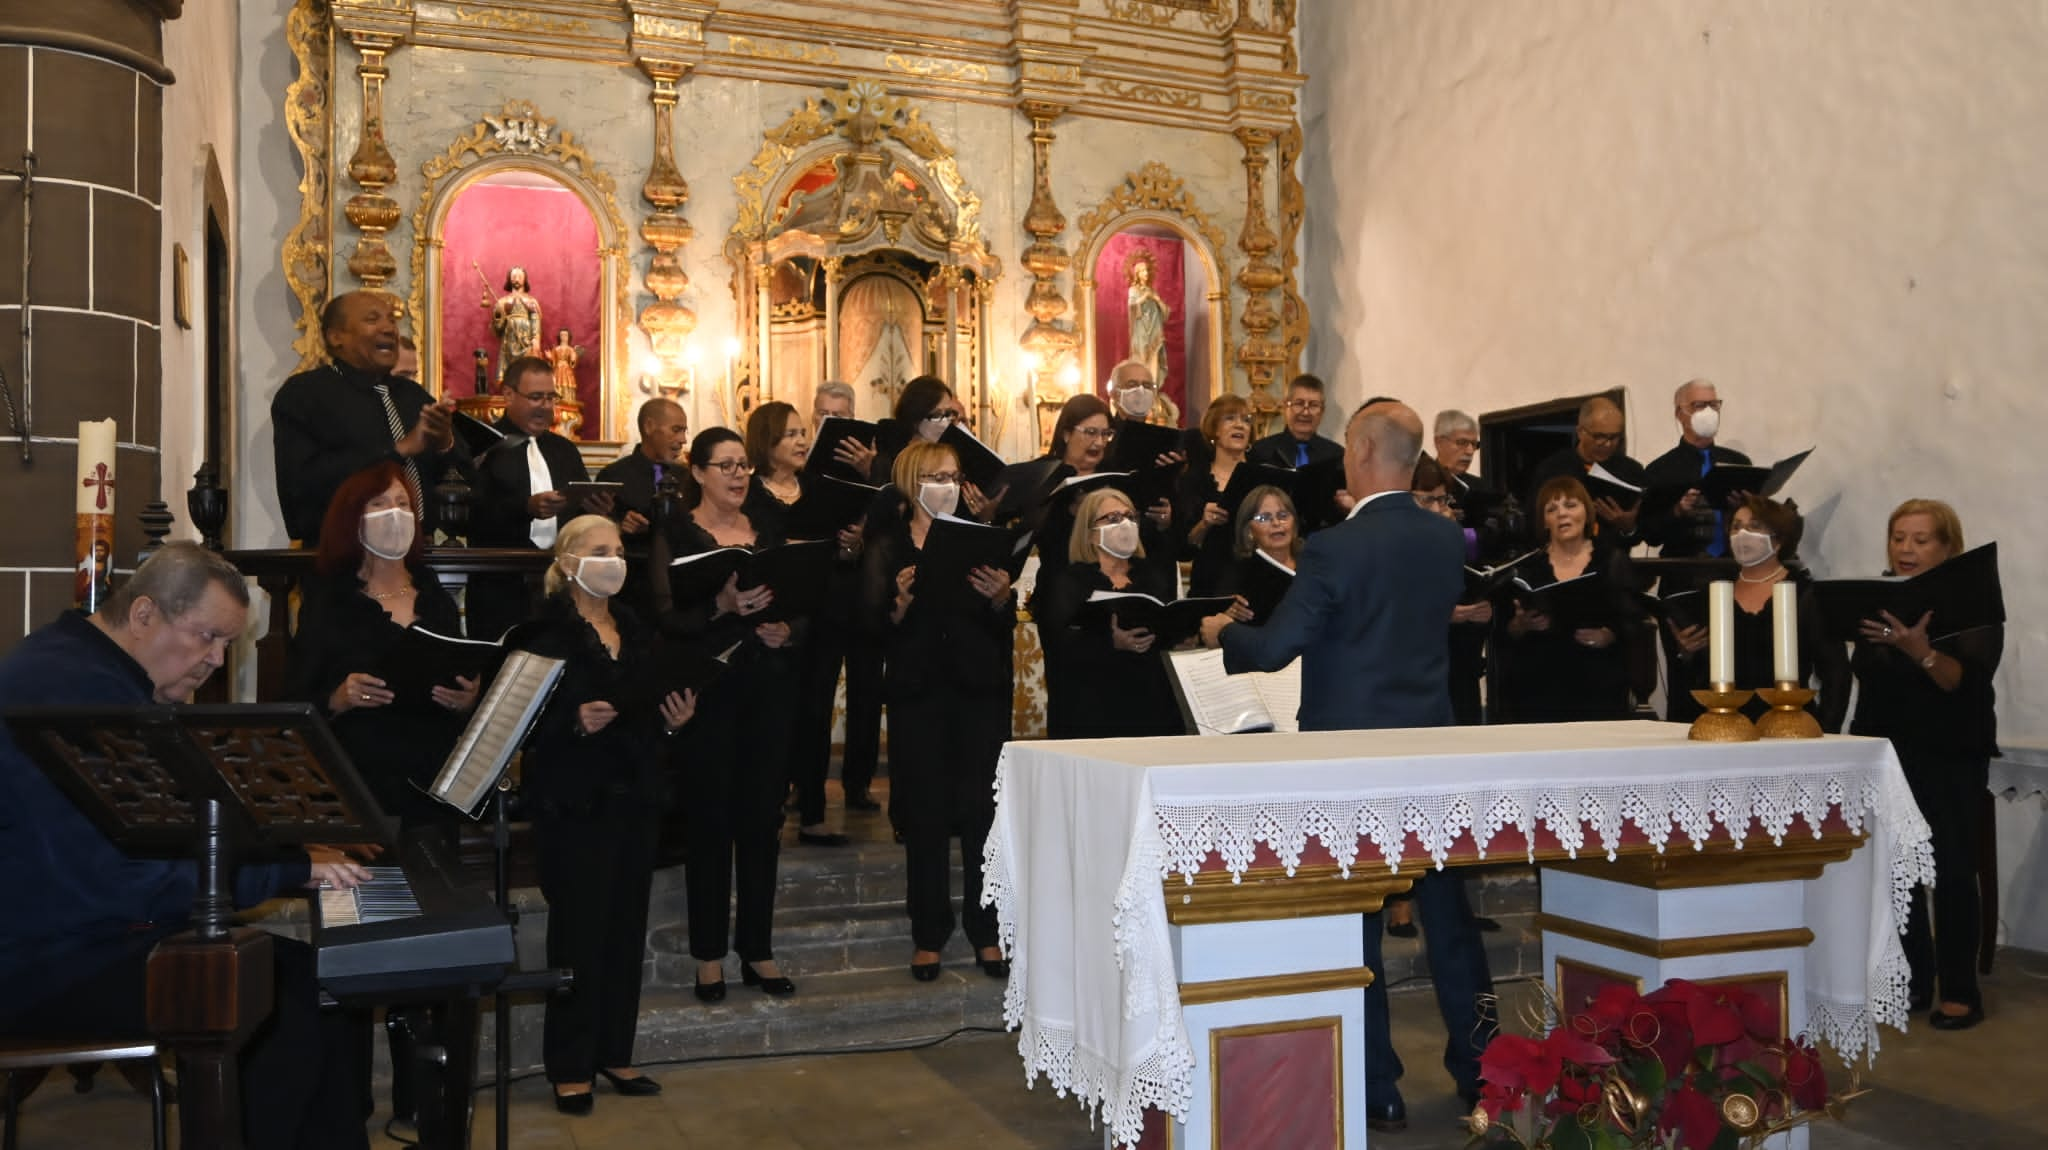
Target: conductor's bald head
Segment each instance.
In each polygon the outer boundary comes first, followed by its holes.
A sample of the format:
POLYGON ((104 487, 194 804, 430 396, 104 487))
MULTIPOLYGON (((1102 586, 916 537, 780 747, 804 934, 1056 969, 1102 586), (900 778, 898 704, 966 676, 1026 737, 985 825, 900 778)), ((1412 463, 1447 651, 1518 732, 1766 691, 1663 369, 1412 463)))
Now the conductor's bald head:
POLYGON ((1406 491, 1422 447, 1423 425, 1418 415, 1405 404, 1391 400, 1369 402, 1357 410, 1346 427, 1346 484, 1353 497, 1361 500, 1373 494, 1393 490, 1406 491))

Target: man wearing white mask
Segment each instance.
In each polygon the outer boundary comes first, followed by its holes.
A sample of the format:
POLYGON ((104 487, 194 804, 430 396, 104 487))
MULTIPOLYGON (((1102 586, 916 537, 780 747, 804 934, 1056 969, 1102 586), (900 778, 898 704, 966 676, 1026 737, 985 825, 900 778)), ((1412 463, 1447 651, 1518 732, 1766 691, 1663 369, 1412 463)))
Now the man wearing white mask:
POLYGON ((1649 542, 1662 544, 1661 555, 1667 558, 1728 555, 1726 521, 1733 508, 1706 506, 1696 484, 1716 464, 1750 464, 1748 455, 1716 444, 1722 406, 1715 384, 1705 379, 1694 379, 1680 386, 1674 396, 1674 415, 1682 435, 1680 443, 1648 464, 1645 471, 1647 489, 1685 492, 1675 505, 1664 512, 1646 511, 1643 535, 1649 542))

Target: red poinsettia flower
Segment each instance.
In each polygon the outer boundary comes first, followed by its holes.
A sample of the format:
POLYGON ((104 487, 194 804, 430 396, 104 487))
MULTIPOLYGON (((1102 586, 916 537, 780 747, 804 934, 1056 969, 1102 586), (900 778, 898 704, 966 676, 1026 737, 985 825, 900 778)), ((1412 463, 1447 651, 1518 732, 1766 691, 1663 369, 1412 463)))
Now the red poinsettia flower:
POLYGON ((1612 1064, 1615 1060, 1614 1055, 1604 1047, 1564 1028, 1558 1028, 1551 1031, 1542 1042, 1546 1051, 1564 1063, 1585 1067, 1598 1067, 1612 1064))
POLYGON ((1547 1096, 1555 1086, 1562 1070, 1562 1058, 1542 1042, 1516 1034, 1501 1034, 1490 1042, 1481 1056, 1481 1079, 1487 1083, 1511 1090, 1521 1090, 1538 1097, 1547 1096))
POLYGON ((1720 1109, 1712 1099, 1688 1085, 1673 1091, 1667 1099, 1658 1123, 1660 1131, 1667 1133, 1675 1131, 1678 1135, 1675 1150, 1708 1150, 1723 1128, 1720 1109))
POLYGON ((1577 1114, 1589 1106, 1599 1103, 1603 1096, 1604 1082, 1590 1075, 1572 1072, 1568 1069, 1563 1075, 1551 1100, 1543 1109, 1547 1116, 1558 1117, 1577 1114))
POLYGON ((1573 1017, 1571 1027, 1574 1032, 1611 1050, 1627 1039, 1631 1020, 1645 1011, 1641 998, 1632 987, 1618 983, 1611 983, 1603 986, 1583 1012, 1573 1017))
POLYGON ((1802 1110, 1819 1110, 1825 1108, 1828 1098, 1828 1088, 1824 1066, 1815 1045, 1803 1038, 1787 1044, 1784 1057, 1783 1086, 1795 1106, 1802 1110))
POLYGON ((1695 1039, 1691 1027, 1689 1002, 1683 994, 1666 994, 1664 987, 1641 1000, 1646 1009, 1631 1017, 1628 1032, 1629 1042, 1639 1049, 1647 1049, 1657 1056, 1668 1079, 1675 1079, 1685 1072, 1695 1054, 1695 1039))

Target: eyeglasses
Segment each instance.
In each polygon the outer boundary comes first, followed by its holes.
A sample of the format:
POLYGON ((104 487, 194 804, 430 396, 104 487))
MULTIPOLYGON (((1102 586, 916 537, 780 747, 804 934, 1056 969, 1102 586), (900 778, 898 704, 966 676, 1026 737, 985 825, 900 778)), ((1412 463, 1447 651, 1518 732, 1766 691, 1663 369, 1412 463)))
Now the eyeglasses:
POLYGON ((1479 450, 1482 441, 1473 437, 1451 437, 1450 441, 1453 447, 1463 450, 1479 450))
POLYGON ((934 484, 951 484, 958 485, 962 480, 962 473, 957 471, 950 471, 927 474, 921 474, 917 476, 917 481, 921 484, 929 483, 934 484))
POLYGON ((1454 505, 1451 499, 1447 494, 1430 495, 1421 493, 1413 493, 1416 501, 1423 509, 1434 510, 1448 509, 1454 505))
POLYGON ((738 475, 751 475, 755 469, 751 463, 742 459, 727 459, 710 462, 702 466, 709 470, 714 470, 729 478, 738 475))
POLYGON ((530 404, 538 406, 552 406, 557 400, 557 394, 551 390, 532 393, 520 392, 515 392, 518 397, 530 404))
POLYGON ((1126 510, 1106 512, 1092 520, 1095 526, 1106 526, 1129 522, 1135 522, 1138 518, 1136 514, 1126 510))
POLYGON ((1722 409, 1723 400, 1715 399, 1713 400, 1698 400, 1687 403, 1684 408, 1692 413, 1707 409, 1712 409, 1718 411, 1722 409))
POLYGON ((1304 412, 1322 412, 1325 408, 1325 401, 1319 400, 1294 399, 1286 402, 1286 408, 1291 411, 1304 412))
POLYGON ((1073 434, 1099 441, 1105 444, 1114 440, 1117 432, 1112 428, 1104 427, 1081 427, 1073 429, 1073 434))
POLYGON ((1252 523, 1263 525, 1286 524, 1293 522, 1294 514, 1290 511, 1282 509, 1277 511, 1256 513, 1250 518, 1252 523))
POLYGON ((928 423, 941 423, 950 424, 959 421, 959 416, 950 412, 934 412, 923 417, 921 422, 928 423))
POLYGON ((1622 438, 1622 433, 1600 433, 1582 430, 1581 434, 1585 435, 1590 442, 1597 445, 1614 445, 1619 444, 1622 438))

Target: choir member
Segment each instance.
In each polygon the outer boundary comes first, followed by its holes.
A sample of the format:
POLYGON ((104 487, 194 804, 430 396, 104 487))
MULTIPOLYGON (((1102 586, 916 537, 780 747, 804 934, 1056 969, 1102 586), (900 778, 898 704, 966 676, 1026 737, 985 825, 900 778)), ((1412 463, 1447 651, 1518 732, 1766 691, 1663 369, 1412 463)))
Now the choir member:
MULTIPOLYGON (((844 647, 842 636, 852 620, 848 602, 857 589, 861 527, 855 526, 838 532, 839 560, 833 573, 841 593, 829 597, 826 611, 812 619, 809 636, 800 653, 799 687, 789 761, 800 817, 798 840, 808 845, 843 846, 852 842, 844 833, 829 831, 825 825, 825 783, 829 768, 833 700, 844 647)), ((808 481, 802 469, 809 455, 810 433, 792 405, 777 400, 757 407, 749 416, 745 439, 748 458, 754 469, 754 486, 749 495, 750 506, 756 513, 773 514, 798 502, 808 481)))
MULTIPOLYGON (((1007 467, 999 484, 1003 492, 993 517, 998 522, 1019 522, 1035 531, 1035 542, 1041 562, 1057 566, 1065 562, 1064 551, 1074 523, 1074 500, 1053 495, 1054 486, 1070 478, 1090 476, 1101 470, 1107 450, 1116 437, 1108 405, 1095 395, 1081 394, 1068 398, 1056 419, 1048 453, 1040 458, 1007 467)), ((1146 510, 1146 522, 1162 530, 1172 517, 1165 500, 1146 510)))
MULTIPOLYGON (((825 680, 826 737, 829 741, 831 695, 842 664, 845 668, 846 695, 844 711, 845 739, 841 762, 843 800, 847 810, 874 811, 881 809, 868 793, 879 763, 882 667, 880 653, 852 617, 852 605, 858 594, 858 567, 855 563, 850 584, 834 589, 835 609, 815 619, 811 644, 813 651, 805 697, 814 701, 820 691, 816 681, 825 680)), ((824 417, 856 418, 855 393, 847 383, 828 380, 818 386, 813 402, 813 439, 824 417)), ((835 456, 869 482, 888 478, 876 468, 877 449, 849 438, 841 441, 835 456)))
POLYGON ((1648 540, 1661 544, 1660 556, 1667 558, 1702 556, 1718 558, 1728 555, 1731 507, 1706 505, 1696 484, 1718 464, 1749 465, 1748 455, 1716 443, 1723 405, 1714 382, 1697 378, 1680 386, 1674 394, 1674 417, 1680 429, 1680 443, 1645 466, 1645 487, 1662 492, 1683 491, 1675 505, 1646 512, 1643 533, 1648 540))
MULTIPOLYGON (((824 418, 856 419, 856 396, 851 386, 842 381, 828 380, 819 384, 815 392, 812 408, 812 434, 814 439, 824 418)), ((877 447, 850 438, 841 441, 835 451, 837 461, 846 465, 866 482, 875 482, 878 478, 886 481, 886 476, 878 475, 874 467, 878 454, 877 447)))
POLYGON ((1297 508, 1303 535, 1328 524, 1341 521, 1354 504, 1351 495, 1344 489, 1343 446, 1319 433, 1326 407, 1325 386, 1319 376, 1303 373, 1290 380, 1284 406, 1285 426, 1281 431, 1254 442, 1246 455, 1252 462, 1304 472, 1304 481, 1298 485, 1297 494, 1314 502, 1297 508))
MULTIPOLYGON (((730 941, 739 954, 743 982, 778 997, 796 990, 773 960, 771 933, 783 801, 788 789, 788 758, 799 672, 792 623, 751 620, 773 602, 771 586, 738 589, 736 575, 711 600, 678 603, 671 594, 665 562, 653 580, 662 633, 714 656, 730 650, 729 669, 701 693, 701 715, 684 736, 682 776, 690 950, 699 963, 694 993, 705 1002, 724 998, 723 960, 730 941), (727 919, 736 887, 737 917, 727 919)), ((752 468, 739 434, 715 426, 698 433, 688 453, 696 503, 667 521, 655 554, 681 558, 726 546, 760 550, 783 543, 779 516, 748 504, 752 468)))
POLYGON ((1237 467, 1244 462, 1251 442, 1252 417, 1249 403, 1241 396, 1229 393, 1212 400, 1203 416, 1200 429, 1211 450, 1207 467, 1191 468, 1181 479, 1175 502, 1176 522, 1188 524, 1182 555, 1193 559, 1189 583, 1190 596, 1211 596, 1233 560, 1233 546, 1229 528, 1236 508, 1223 504, 1223 496, 1237 467))
POLYGON ((996 915, 981 903, 983 846, 994 816, 993 780, 1000 749, 1010 736, 1015 608, 1007 571, 981 566, 968 574, 969 589, 920 587, 917 567, 936 516, 954 513, 963 487, 957 456, 945 445, 913 442, 895 459, 892 483, 902 507, 887 530, 868 538, 862 612, 886 645, 886 697, 889 710, 892 811, 905 846, 913 939, 912 976, 922 982, 938 978, 940 954, 955 924, 950 895, 949 836, 959 835, 964 876, 962 924, 985 974, 1006 978, 1009 967, 998 946, 996 915))
MULTIPOLYGON (((1851 663, 1860 688, 1850 733, 1891 739, 1917 803, 1930 826, 1937 882, 1930 921, 1925 890, 1916 888, 1905 932, 1914 1009, 1923 1009, 1940 994, 1930 1023, 1937 1029, 1967 1029, 1985 1017, 1977 977, 1981 909, 1976 879, 1989 758, 1997 754, 1994 678, 2003 652, 2003 626, 1992 625, 1934 638, 1927 633, 1931 615, 1908 621, 1882 611, 1877 619, 1863 621, 1851 663)), ((1954 510, 1944 502, 1913 498, 1892 511, 1888 524, 1889 573, 1907 578, 1928 571, 1965 550, 1962 527, 1954 510)))
POLYGON ((1630 670, 1625 640, 1634 628, 1626 550, 1592 534, 1593 502, 1579 480, 1561 475, 1540 487, 1534 507, 1539 508, 1545 542, 1541 551, 1523 562, 1521 580, 1539 592, 1548 585, 1591 574, 1607 600, 1606 623, 1568 628, 1569 621, 1554 618, 1543 603, 1517 600, 1511 612, 1497 612, 1493 638, 1502 716, 1508 722, 1549 722, 1625 718, 1632 714, 1630 670))
POLYGON ((882 421, 877 445, 878 453, 871 463, 870 476, 876 480, 884 480, 893 473, 894 456, 907 444, 914 441, 937 442, 952 424, 965 421, 965 409, 949 385, 935 376, 917 376, 904 384, 889 418, 882 421))
MULTIPOLYGON (((1851 672, 1843 645, 1826 641, 1810 574, 1796 559, 1805 524, 1794 504, 1750 495, 1730 517, 1727 544, 1740 569, 1734 587, 1734 683, 1750 689, 1775 683, 1773 588, 1787 581, 1797 587, 1799 634, 1799 686, 1817 681, 1817 698, 1807 706, 1827 733, 1839 732, 1848 707, 1851 672)), ((1674 694, 1708 687, 1708 630, 1704 624, 1680 627, 1668 619, 1664 628, 1678 651, 1677 669, 1668 688, 1674 694)), ((1770 709, 1761 697, 1752 696, 1743 711, 1754 721, 1770 709)))
MULTIPOLYGON (((1483 600, 1472 604, 1461 603, 1453 608, 1450 624, 1450 683, 1456 725, 1479 725, 1484 722, 1481 685, 1485 674, 1485 648, 1494 615, 1492 602, 1483 600)), ((1413 495, 1418 505, 1457 523, 1459 516, 1451 486, 1455 477, 1436 460, 1426 454, 1419 459, 1412 481, 1413 495)), ((1467 528, 1468 559, 1472 557, 1472 530, 1467 528)))
POLYGON ((688 415, 672 398, 656 397, 640 406, 636 421, 641 440, 636 447, 599 471, 598 481, 620 483, 610 512, 627 544, 628 583, 618 598, 622 602, 644 608, 647 603, 646 570, 649 561, 651 526, 661 518, 660 504, 675 493, 684 472, 682 457, 688 441, 688 415))
POLYGON ((1232 535, 1235 542, 1233 562, 1216 585, 1216 595, 1235 595, 1245 601, 1245 619, 1253 623, 1264 622, 1290 585, 1304 544, 1301 518, 1290 495, 1276 485, 1262 485, 1249 491, 1236 513, 1232 535))
MULTIPOLYGON (((1540 493, 1551 480, 1562 477, 1583 478, 1597 465, 1622 482, 1639 487, 1648 485, 1643 466, 1621 450, 1624 436, 1623 412, 1614 401, 1603 396, 1587 400, 1579 409, 1574 443, 1540 462, 1530 481, 1531 498, 1528 507, 1533 518, 1541 519, 1540 493)), ((1624 549, 1640 539, 1639 517, 1643 509, 1639 502, 1625 508, 1614 497, 1604 496, 1587 504, 1588 515, 1597 518, 1601 532, 1612 546, 1624 549)), ((1542 523, 1532 521, 1531 528, 1541 540, 1544 532, 1542 523)))
POLYGON ((621 1095, 658 1095, 661 1085, 632 1067, 667 736, 682 728, 694 715, 695 694, 663 690, 653 679, 653 632, 630 609, 613 601, 626 579, 625 547, 616 525, 603 516, 587 515, 568 521, 557 535, 540 616, 545 629, 523 645, 537 653, 564 660, 564 670, 528 744, 522 768, 524 797, 533 822, 540 886, 548 904, 547 965, 572 971, 572 987, 547 999, 543 1040, 544 1061, 558 1110, 572 1115, 591 1112, 593 1078, 601 1073, 621 1095))
POLYGON ((1144 628, 1123 626, 1113 614, 1107 629, 1078 625, 1082 605, 1097 591, 1132 591, 1170 603, 1175 597, 1176 573, 1170 559, 1149 557, 1141 540, 1141 519, 1128 496, 1116 489, 1097 489, 1080 498, 1067 544, 1067 563, 1042 568, 1030 606, 1044 652, 1048 736, 1057 739, 1182 734, 1184 727, 1163 660, 1154 652, 1155 636, 1144 628))

